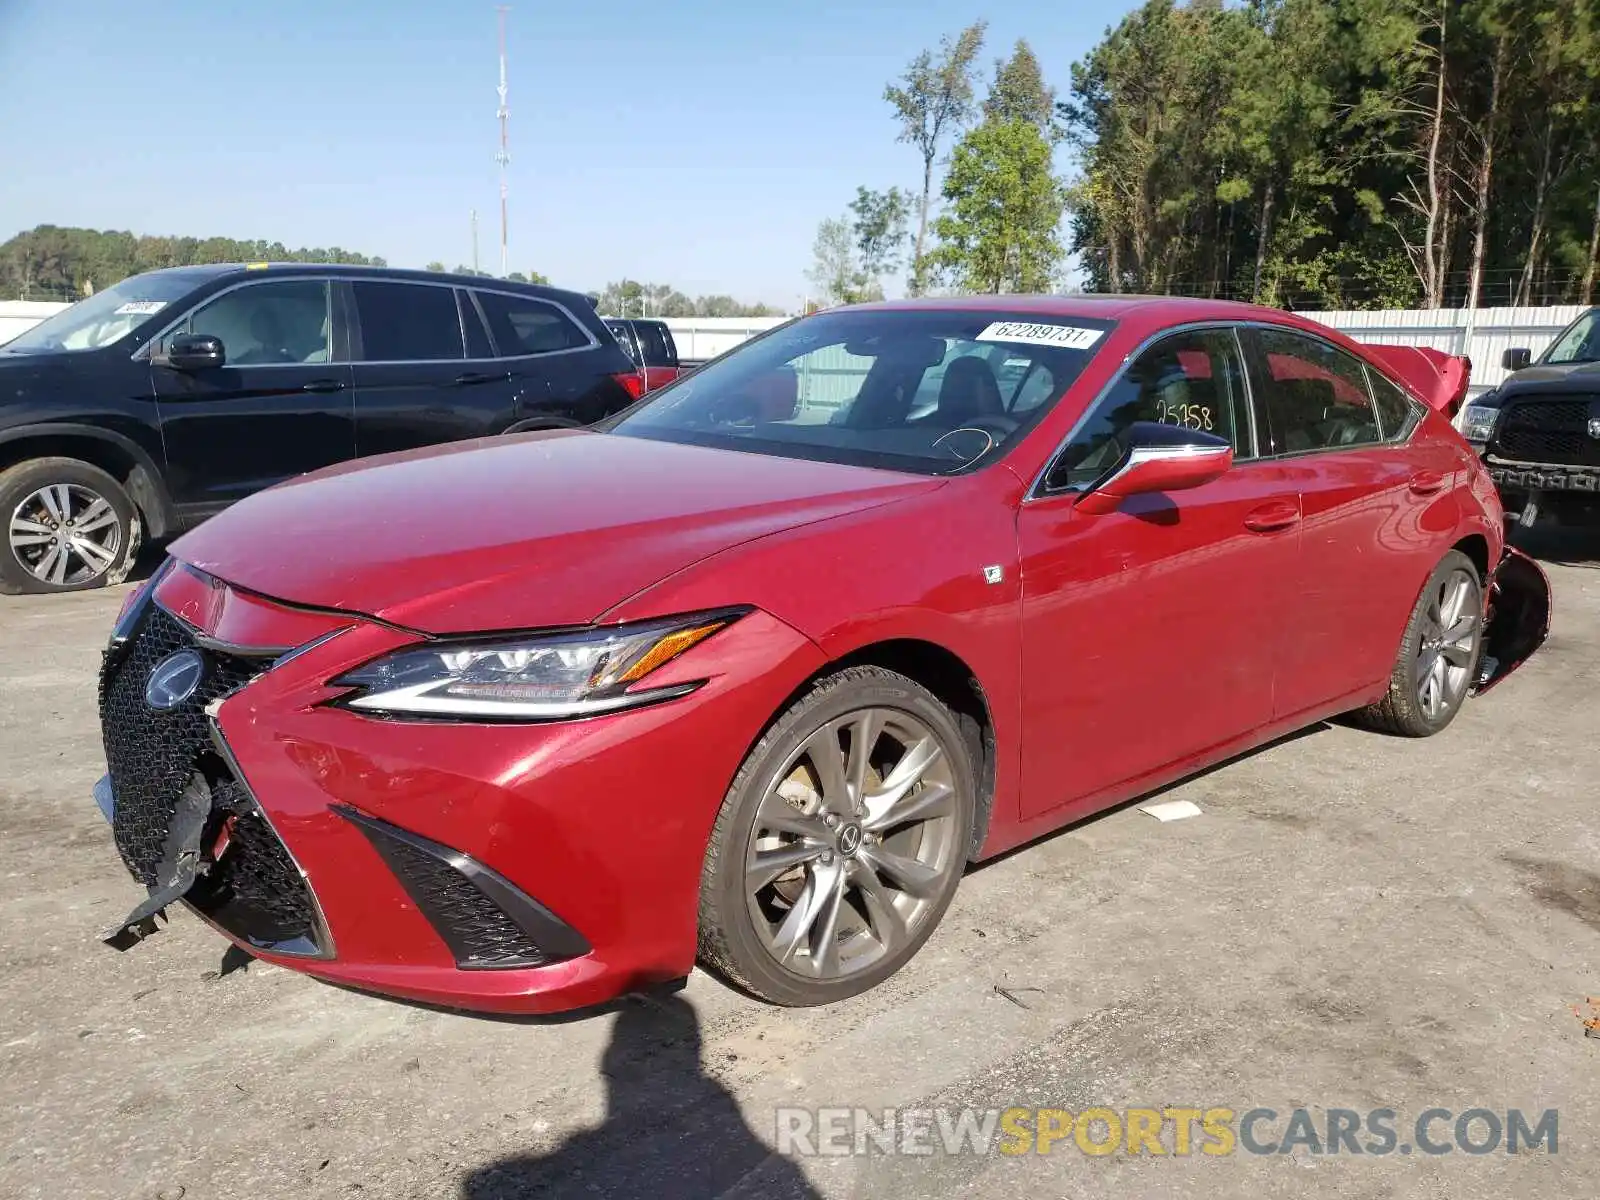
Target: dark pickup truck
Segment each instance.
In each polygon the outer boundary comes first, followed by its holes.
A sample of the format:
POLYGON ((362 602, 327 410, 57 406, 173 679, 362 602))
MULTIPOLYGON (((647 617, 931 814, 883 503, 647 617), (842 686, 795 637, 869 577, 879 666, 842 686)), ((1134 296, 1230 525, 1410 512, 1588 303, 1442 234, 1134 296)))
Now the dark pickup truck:
POLYGON ((1464 410, 1461 426, 1465 438, 1481 452, 1509 515, 1525 528, 1544 518, 1561 524, 1594 524, 1600 521, 1600 310, 1587 311, 1563 331, 1535 363, 1528 348, 1506 350, 1503 365, 1513 373, 1495 390, 1476 399, 1464 410))

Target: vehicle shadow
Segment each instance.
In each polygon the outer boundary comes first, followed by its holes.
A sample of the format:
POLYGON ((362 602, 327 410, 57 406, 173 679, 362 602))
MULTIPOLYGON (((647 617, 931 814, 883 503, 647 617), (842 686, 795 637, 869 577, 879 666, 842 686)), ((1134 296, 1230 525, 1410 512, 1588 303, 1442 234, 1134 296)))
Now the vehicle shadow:
POLYGON ((1518 549, 1541 562, 1555 565, 1592 568, 1600 568, 1600 529, 1593 528, 1538 525, 1529 530, 1513 529, 1509 540, 1518 549))
POLYGON ((679 994, 628 997, 619 1003, 616 1021, 600 1067, 606 1092, 605 1116, 599 1127, 573 1134, 552 1150, 508 1157, 474 1171, 461 1185, 461 1200, 522 1200, 527 1197, 590 1195, 610 1197, 710 1197, 728 1195, 793 1200, 819 1196, 796 1164, 775 1154, 748 1125, 730 1093, 704 1070, 701 1029, 695 1009, 679 994))

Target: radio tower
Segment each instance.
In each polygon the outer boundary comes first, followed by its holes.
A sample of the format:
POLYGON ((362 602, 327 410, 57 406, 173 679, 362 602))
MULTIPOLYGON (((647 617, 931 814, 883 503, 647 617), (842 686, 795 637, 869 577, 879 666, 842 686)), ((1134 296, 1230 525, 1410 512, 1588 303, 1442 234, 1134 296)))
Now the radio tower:
POLYGON ((507 95, 506 15, 510 10, 509 6, 497 5, 499 40, 499 82, 498 89, 499 105, 497 113, 500 135, 500 146, 495 158, 500 167, 500 208, 501 224, 500 247, 500 275, 503 279, 508 273, 507 168, 510 162, 507 127, 508 118, 507 95))

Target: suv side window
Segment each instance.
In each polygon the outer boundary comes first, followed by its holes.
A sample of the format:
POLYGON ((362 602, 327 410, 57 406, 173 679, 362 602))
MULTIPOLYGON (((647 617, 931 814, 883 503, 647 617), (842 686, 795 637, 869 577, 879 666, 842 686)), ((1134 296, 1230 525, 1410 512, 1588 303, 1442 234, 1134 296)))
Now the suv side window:
POLYGON ((1375 370, 1367 367, 1367 378, 1377 411, 1383 440, 1390 443, 1402 441, 1412 433, 1421 417, 1421 407, 1400 388, 1375 370))
POLYGON ((501 357, 526 356, 587 347, 592 343, 589 335, 557 307, 537 299, 497 292, 479 291, 477 295, 501 357))
POLYGON ((1381 442, 1377 418, 1363 363, 1326 342, 1285 330, 1259 329, 1253 333, 1257 350, 1258 392, 1269 416, 1273 454, 1287 454, 1374 445, 1381 442))
POLYGON ((351 285, 361 332, 361 362, 404 362, 460 360, 464 357, 462 326, 452 288, 400 282, 356 281, 351 285))
POLYGON ((1244 373, 1236 337, 1231 327, 1176 333, 1153 344, 1131 362, 1098 402, 1058 458, 1047 480, 1048 489, 1088 486, 1114 467, 1126 452, 1126 430, 1137 421, 1161 422, 1207 432, 1231 440, 1238 461, 1252 457, 1253 451, 1245 400, 1244 373))
POLYGON ((167 334, 189 333, 219 337, 223 344, 228 366, 316 363, 331 361, 331 325, 330 286, 327 280, 301 278, 249 284, 225 293, 198 308, 177 328, 167 334))

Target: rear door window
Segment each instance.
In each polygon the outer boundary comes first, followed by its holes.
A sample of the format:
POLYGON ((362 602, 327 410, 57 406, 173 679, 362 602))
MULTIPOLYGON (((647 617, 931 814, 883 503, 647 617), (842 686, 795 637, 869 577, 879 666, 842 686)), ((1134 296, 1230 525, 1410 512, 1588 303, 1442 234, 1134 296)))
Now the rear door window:
POLYGON ((1374 445, 1380 442, 1379 425, 1364 366, 1357 358, 1321 340, 1284 330, 1260 329, 1254 330, 1256 387, 1267 409, 1274 454, 1290 454, 1374 445))
POLYGON ((589 335, 558 307, 537 299, 497 292, 479 291, 477 295, 501 357, 513 357, 542 354, 587 347, 592 344, 589 335))
POLYGON ((385 281, 356 281, 351 285, 361 332, 361 362, 404 362, 461 360, 464 356, 462 326, 453 289, 448 287, 385 281))

